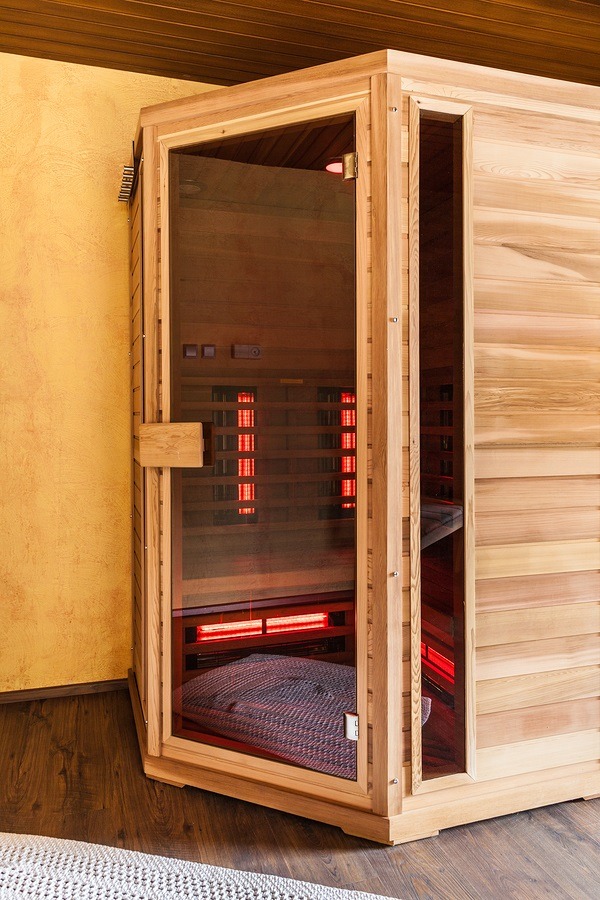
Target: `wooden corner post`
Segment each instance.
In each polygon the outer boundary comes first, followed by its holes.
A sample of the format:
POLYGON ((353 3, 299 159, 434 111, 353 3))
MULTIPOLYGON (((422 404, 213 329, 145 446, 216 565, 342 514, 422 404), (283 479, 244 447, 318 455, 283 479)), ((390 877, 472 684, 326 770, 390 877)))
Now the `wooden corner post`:
POLYGON ((403 240, 401 219, 402 131, 401 78, 394 74, 381 74, 372 78, 372 381, 373 391, 372 424, 373 490, 372 575, 372 686, 375 702, 373 707, 373 812, 389 818, 401 812, 402 764, 402 587, 404 579, 402 552, 402 448, 405 441, 402 425, 402 336, 406 299, 402 295, 403 240))

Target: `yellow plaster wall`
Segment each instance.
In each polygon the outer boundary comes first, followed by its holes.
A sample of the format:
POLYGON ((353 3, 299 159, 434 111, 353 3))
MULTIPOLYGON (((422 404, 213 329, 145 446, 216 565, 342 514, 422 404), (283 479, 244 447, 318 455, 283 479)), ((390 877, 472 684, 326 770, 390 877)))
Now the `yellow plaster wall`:
POLYGON ((140 107, 209 89, 207 85, 17 56, 0 55, 0 692, 125 677, 131 659, 130 518, 127 207, 116 202, 123 164, 128 162, 140 107))

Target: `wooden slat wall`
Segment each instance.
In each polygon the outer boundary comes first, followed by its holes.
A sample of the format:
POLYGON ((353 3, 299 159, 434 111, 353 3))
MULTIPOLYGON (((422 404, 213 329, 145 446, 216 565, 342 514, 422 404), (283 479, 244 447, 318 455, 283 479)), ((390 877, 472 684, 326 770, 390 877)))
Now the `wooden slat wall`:
POLYGON ((141 179, 139 177, 129 207, 130 247, 131 347, 132 428, 133 518, 133 659, 132 667, 136 676, 141 703, 145 715, 147 694, 146 669, 146 642, 144 584, 144 471, 139 463, 139 430, 143 412, 143 395, 142 364, 143 354, 142 253, 142 236, 141 179))
MULTIPOLYGON (((600 132, 596 124, 542 112, 477 103, 477 94, 469 93, 474 106, 475 357, 475 435, 477 780, 483 781, 556 768, 597 758, 600 714, 600 672, 598 648, 600 625, 600 422, 598 399, 600 364, 600 132)), ((455 93, 445 85, 445 96, 455 93)))
POLYGON ((123 0, 2 0, 0 7, 0 51, 224 84, 234 84, 369 52, 385 47, 582 82, 600 84, 596 53, 600 38, 600 8, 594 0, 413 0, 328 0, 286 0, 285 6, 266 0, 197 0, 192 4, 183 0, 172 0, 167 6, 152 0, 141 4, 123 0))
POLYGON ((479 712, 477 724, 478 769, 481 779, 542 769, 577 759, 582 762, 597 757, 600 671, 597 667, 595 687, 590 671, 598 663, 600 538, 600 467, 593 462, 582 472, 579 458, 600 446, 598 383, 600 375, 600 134, 596 126, 549 115, 491 109, 486 115, 475 115, 475 244, 476 284, 475 352, 478 374, 475 387, 476 448, 499 455, 497 470, 491 461, 476 482, 478 609, 476 628, 479 712), (512 455, 516 476, 507 478, 500 457, 508 450, 512 455), (545 476, 542 466, 562 449, 561 463, 545 476), (516 694, 526 680, 531 690, 529 698, 516 694))

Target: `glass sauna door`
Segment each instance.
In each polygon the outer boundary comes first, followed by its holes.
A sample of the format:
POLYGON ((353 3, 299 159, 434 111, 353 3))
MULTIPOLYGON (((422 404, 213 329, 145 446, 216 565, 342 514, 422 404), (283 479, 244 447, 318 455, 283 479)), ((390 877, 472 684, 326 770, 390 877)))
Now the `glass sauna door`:
POLYGON ((354 119, 346 117, 208 143, 170 153, 171 350, 171 421, 205 422, 211 435, 203 469, 172 469, 172 566, 173 734, 246 752, 348 779, 356 779, 356 743, 348 739, 348 715, 356 711, 355 628, 355 183, 338 172, 342 158, 354 149, 354 119))

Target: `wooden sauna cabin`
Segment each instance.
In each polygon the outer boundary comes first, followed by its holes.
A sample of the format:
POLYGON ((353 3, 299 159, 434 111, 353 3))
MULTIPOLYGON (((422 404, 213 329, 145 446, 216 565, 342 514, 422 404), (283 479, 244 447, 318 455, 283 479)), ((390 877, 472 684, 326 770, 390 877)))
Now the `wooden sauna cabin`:
POLYGON ((145 772, 157 780, 207 789, 340 826, 346 832, 388 844, 417 839, 462 823, 599 793, 600 413, 600 89, 395 52, 383 52, 143 109, 135 145, 135 174, 130 204, 134 503, 134 649, 131 689, 145 772))

